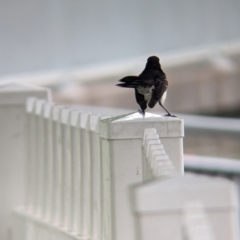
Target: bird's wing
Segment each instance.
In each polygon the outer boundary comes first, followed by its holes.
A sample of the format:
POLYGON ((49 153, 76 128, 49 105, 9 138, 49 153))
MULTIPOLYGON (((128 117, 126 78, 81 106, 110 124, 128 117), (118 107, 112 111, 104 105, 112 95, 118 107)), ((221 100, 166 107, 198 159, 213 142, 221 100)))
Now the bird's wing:
POLYGON ((152 108, 156 105, 156 103, 160 101, 164 93, 167 89, 168 85, 168 81, 166 79, 162 79, 158 78, 155 81, 155 88, 153 90, 151 99, 148 104, 149 107, 152 108))
POLYGON ((125 77, 119 80, 122 83, 120 83, 115 86, 118 86, 128 88, 135 88, 141 85, 142 85, 143 81, 142 83, 142 79, 136 76, 128 76, 126 77, 125 77))

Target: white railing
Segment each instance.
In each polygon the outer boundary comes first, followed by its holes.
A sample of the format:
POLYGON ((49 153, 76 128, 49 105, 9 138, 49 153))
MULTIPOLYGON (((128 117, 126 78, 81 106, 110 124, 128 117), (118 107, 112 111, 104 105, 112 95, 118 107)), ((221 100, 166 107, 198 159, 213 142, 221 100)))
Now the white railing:
MULTIPOLYGON (((21 158, 27 159, 26 170, 26 181, 25 202, 24 206, 15 210, 13 215, 12 230, 12 240, 52 239, 65 240, 90 239, 104 240, 137 239, 153 239, 157 236, 161 239, 182 239, 184 235, 189 239, 194 239, 191 234, 192 230, 201 228, 192 221, 194 214, 188 212, 196 203, 200 206, 204 226, 212 230, 216 239, 238 239, 236 215, 237 201, 235 186, 229 181, 196 176, 197 175, 182 176, 183 172, 183 121, 177 118, 165 118, 158 115, 147 113, 144 119, 138 112, 115 117, 104 117, 80 111, 74 107, 67 107, 55 104, 45 100, 34 98, 29 98, 26 103, 26 111, 23 110, 22 105, 31 92, 14 87, 4 91, 5 99, 10 99, 9 106, 0 107, 0 116, 9 114, 4 126, 5 137, 12 133, 12 121, 8 121, 16 111, 22 111, 23 121, 26 131, 22 138, 28 154, 22 154, 21 158), (13 91, 15 96, 21 95, 21 104, 12 108, 12 99, 8 97, 13 95, 13 91), (131 195, 129 200, 129 188, 132 184, 131 195)), ((3 153, 14 151, 13 147, 1 140, 6 149, 3 153)), ((17 161, 18 157, 16 152, 14 155, 3 155, 6 161, 10 158, 17 161)), ((47 94, 42 91, 42 95, 47 94)))
POLYGON ((32 149, 28 159, 27 170, 29 176, 26 207, 30 213, 41 218, 55 227, 59 227, 61 231, 65 230, 67 235, 70 232, 77 236, 90 237, 93 239, 100 239, 101 235, 101 207, 100 190, 101 184, 100 171, 101 167, 100 158, 99 125, 99 116, 81 112, 41 100, 33 99, 28 99, 27 106, 27 113, 30 131, 29 149, 32 149))
MULTIPOLYGON (((16 214, 34 222, 34 231, 32 231, 30 239, 34 239, 39 236, 47 234, 46 229, 40 226, 47 225, 49 238, 53 238, 59 231, 63 235, 62 239, 76 239, 80 238, 97 239, 134 239, 133 223, 128 196, 128 185, 143 181, 142 153, 141 149, 144 129, 154 126, 163 138, 164 149, 168 149, 170 157, 176 155, 174 164, 178 172, 183 173, 182 141, 183 133, 182 120, 175 118, 164 118, 158 115, 148 114, 144 118, 138 113, 129 114, 112 118, 105 118, 88 113, 84 113, 73 108, 56 105, 48 101, 31 98, 27 102, 26 110, 28 129, 28 150, 26 203, 24 209, 16 211, 16 214)), ((25 225, 25 231, 21 231, 22 236, 15 231, 14 236, 18 239, 25 239, 29 229, 25 225)), ((15 229, 19 229, 16 225, 15 229)))

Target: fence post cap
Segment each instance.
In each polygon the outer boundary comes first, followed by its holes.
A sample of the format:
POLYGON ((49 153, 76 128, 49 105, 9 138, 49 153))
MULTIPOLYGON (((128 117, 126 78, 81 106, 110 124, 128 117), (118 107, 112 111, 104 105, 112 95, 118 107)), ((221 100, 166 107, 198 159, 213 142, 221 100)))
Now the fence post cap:
POLYGON ((135 139, 137 138, 142 139, 144 131, 144 129, 149 128, 154 128, 157 130, 159 137, 184 137, 183 120, 176 117, 164 117, 158 114, 146 113, 144 118, 138 111, 133 113, 127 114, 109 118, 100 120, 100 127, 99 129, 101 137, 107 139, 135 139))
POLYGON ((25 104, 27 99, 28 98, 32 96, 39 98, 44 98, 48 100, 50 100, 51 96, 51 92, 50 89, 45 88, 37 86, 27 84, 20 82, 10 81, 6 81, 8 82, 1 82, 0 85, 0 104, 3 105, 9 104, 18 105, 25 104))

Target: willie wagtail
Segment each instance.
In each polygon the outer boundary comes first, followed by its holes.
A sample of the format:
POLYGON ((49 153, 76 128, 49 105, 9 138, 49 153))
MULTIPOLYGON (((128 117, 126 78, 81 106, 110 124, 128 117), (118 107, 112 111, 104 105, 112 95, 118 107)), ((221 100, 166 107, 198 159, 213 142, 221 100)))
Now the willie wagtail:
POLYGON ((134 88, 136 100, 139 105, 141 109, 139 112, 144 115, 147 104, 151 109, 156 105, 157 101, 160 105, 167 113, 165 116, 169 116, 174 117, 163 105, 165 99, 167 94, 168 81, 167 81, 165 73, 162 71, 161 66, 159 62, 159 58, 155 56, 152 56, 147 59, 147 63, 145 68, 142 73, 138 76, 128 76, 123 78, 118 81, 122 82, 116 85, 118 86, 128 88, 134 88))

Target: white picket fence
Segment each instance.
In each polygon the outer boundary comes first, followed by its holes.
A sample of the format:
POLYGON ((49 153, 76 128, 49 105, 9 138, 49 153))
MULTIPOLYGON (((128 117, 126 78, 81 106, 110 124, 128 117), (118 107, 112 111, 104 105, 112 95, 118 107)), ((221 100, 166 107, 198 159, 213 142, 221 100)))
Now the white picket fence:
POLYGON ((15 230, 16 239, 36 239, 46 235, 46 229, 37 225, 47 224, 52 230, 47 233, 52 240, 58 232, 65 233, 64 239, 78 238, 99 239, 134 239, 134 227, 130 207, 128 192, 128 186, 133 183, 137 183, 143 181, 142 152, 142 143, 144 129, 154 126, 165 139, 165 146, 173 155, 178 154, 174 164, 179 173, 183 173, 182 141, 183 133, 182 120, 175 118, 167 118, 147 113, 144 119, 139 113, 130 114, 113 118, 106 118, 87 113, 83 113, 76 109, 62 106, 41 99, 31 98, 27 101, 26 109, 28 130, 27 182, 25 210, 17 210, 18 216, 28 213, 28 217, 35 219, 38 223, 30 235, 26 230, 21 237, 15 230))
MULTIPOLYGON (((185 239, 192 240, 199 239, 238 240, 238 232, 237 209, 238 203, 237 192, 234 184, 230 181, 219 178, 202 177, 197 175, 183 175, 183 120, 176 118, 167 118, 157 115, 147 113, 144 119, 138 112, 115 117, 109 117, 83 112, 76 108, 55 104, 48 100, 40 99, 25 86, 16 89, 16 85, 8 86, 0 94, 0 98, 10 101, 0 109, 0 117, 7 116, 3 130, 6 138, 10 133, 13 145, 9 147, 9 141, 2 139, 1 143, 7 150, 3 151, 3 159, 13 158, 16 162, 20 159, 26 159, 26 181, 25 200, 23 206, 14 209, 12 217, 11 230, 11 240, 77 240, 81 239, 98 240, 133 240, 170 239, 179 240, 185 239), (16 111, 21 112, 22 116, 21 120, 25 130, 22 136, 26 152, 20 156, 21 149, 14 150, 21 142, 14 142, 15 134, 12 126, 20 119, 13 117, 16 111), (19 96, 21 103, 16 104, 19 96)), ((45 90, 39 90, 44 98, 45 90)))

